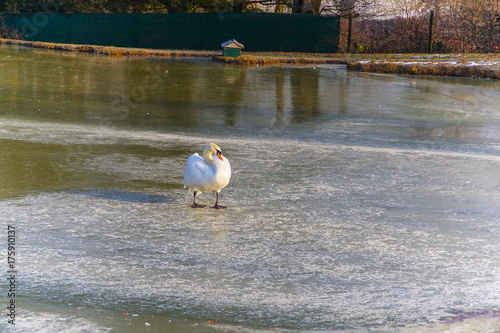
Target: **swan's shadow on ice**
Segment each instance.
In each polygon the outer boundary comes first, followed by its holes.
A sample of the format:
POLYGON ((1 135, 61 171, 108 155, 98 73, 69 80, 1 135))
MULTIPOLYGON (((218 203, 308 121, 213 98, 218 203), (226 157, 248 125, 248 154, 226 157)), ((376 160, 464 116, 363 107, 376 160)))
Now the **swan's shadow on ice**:
POLYGON ((75 191, 74 193, 91 197, 112 200, 128 202, 139 203, 170 203, 174 201, 173 199, 167 197, 148 194, 146 193, 118 190, 104 190, 99 189, 95 190, 91 190, 75 191))

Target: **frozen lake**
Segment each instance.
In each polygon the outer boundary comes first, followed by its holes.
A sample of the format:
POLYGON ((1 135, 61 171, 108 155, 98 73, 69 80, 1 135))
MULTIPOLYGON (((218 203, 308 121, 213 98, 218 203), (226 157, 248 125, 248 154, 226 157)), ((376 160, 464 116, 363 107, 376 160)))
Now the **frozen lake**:
MULTIPOLYGON (((267 67, 235 67, 205 61, 122 58, 45 51, 2 46, 0 52, 0 219, 4 233, 3 252, 7 253, 7 226, 16 227, 17 262, 16 330, 2 316, 0 331, 37 332, 179 332, 315 330, 361 332, 413 332, 455 329, 500 332, 500 82, 468 79, 426 78, 348 72, 341 66, 267 67), (228 210, 190 209, 192 198, 182 184, 184 164, 189 154, 202 151, 207 142, 216 142, 231 162, 234 176, 221 194, 221 202, 228 210)), ((215 194, 204 193, 196 200, 207 205, 215 203, 215 194)), ((8 284, 4 277, 0 286, 6 308, 8 284)), ((4 259, 3 276, 7 276, 8 267, 4 259)))

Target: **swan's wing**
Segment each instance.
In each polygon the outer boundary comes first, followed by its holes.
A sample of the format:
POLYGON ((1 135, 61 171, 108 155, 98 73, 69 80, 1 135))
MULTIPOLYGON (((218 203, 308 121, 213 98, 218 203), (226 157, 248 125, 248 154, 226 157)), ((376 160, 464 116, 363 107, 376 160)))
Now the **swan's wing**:
POLYGON ((197 153, 195 153, 188 158, 184 172, 184 183, 183 181, 185 187, 190 187, 194 185, 199 182, 202 178, 204 173, 211 169, 197 153))

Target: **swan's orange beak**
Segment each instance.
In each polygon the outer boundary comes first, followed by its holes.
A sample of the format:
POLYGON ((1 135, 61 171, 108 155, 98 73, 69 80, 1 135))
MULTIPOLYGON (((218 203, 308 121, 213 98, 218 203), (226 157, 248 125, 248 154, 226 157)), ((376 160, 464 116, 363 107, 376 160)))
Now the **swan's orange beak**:
POLYGON ((221 151, 217 150, 217 155, 222 162, 223 160, 222 156, 221 151))

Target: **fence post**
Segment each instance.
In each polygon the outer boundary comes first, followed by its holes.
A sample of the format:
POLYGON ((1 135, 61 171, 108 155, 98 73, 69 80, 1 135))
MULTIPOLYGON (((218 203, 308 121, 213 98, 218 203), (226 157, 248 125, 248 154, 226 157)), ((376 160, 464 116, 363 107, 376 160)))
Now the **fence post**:
POLYGON ((427 53, 432 53, 433 43, 433 36, 434 18, 434 12, 432 9, 430 12, 429 28, 428 45, 427 49, 427 53))
POLYGON ((352 11, 348 16, 348 29, 347 46, 347 53, 349 53, 351 52, 351 48, 352 30, 352 11))

